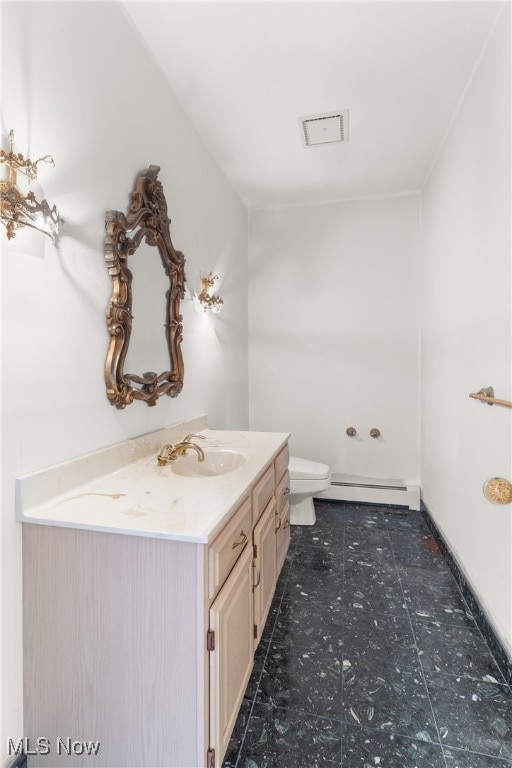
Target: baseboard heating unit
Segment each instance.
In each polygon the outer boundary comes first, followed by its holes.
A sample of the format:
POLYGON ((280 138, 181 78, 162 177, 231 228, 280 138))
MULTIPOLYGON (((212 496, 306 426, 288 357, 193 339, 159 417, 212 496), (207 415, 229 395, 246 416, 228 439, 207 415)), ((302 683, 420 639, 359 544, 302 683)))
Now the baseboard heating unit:
POLYGON ((351 476, 333 473, 329 489, 318 494, 316 498, 344 501, 405 506, 412 510, 420 510, 420 487, 416 485, 408 485, 399 480, 390 480, 351 476))

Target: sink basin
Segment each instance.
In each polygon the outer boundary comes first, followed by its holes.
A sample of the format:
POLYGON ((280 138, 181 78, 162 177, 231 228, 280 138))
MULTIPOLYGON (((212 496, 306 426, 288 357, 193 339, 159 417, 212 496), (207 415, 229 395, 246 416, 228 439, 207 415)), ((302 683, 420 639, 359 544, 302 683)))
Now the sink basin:
POLYGON ((204 451, 205 456, 204 461, 199 462, 196 453, 186 454, 171 464, 172 471, 176 474, 187 477, 213 477, 225 474, 236 470, 244 464, 246 460, 243 455, 235 451, 223 449, 212 449, 204 451))

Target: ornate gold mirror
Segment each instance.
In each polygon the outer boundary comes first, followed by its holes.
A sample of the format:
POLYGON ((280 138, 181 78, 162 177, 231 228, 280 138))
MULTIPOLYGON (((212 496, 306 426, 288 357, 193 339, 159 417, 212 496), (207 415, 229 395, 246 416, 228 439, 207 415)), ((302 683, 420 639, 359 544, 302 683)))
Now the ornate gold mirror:
MULTIPOLYGON (((128 212, 106 211, 105 257, 112 282, 112 292, 106 316, 110 342, 105 367, 107 396, 111 404, 121 409, 135 400, 142 400, 152 407, 161 395, 177 396, 183 388, 184 370, 181 348, 182 336, 182 317, 180 313, 180 301, 184 295, 185 274, 184 269, 185 259, 182 253, 174 249, 171 241, 166 201, 161 183, 157 178, 160 168, 152 165, 140 173, 136 181, 128 212), (165 343, 165 366, 170 368, 159 374, 150 370, 141 374, 125 373, 124 368, 132 335, 133 320, 144 327, 137 340, 140 349, 130 349, 130 360, 132 364, 143 361, 148 348, 154 349, 156 335, 161 333, 165 343), (132 259, 132 267, 136 268, 139 291, 144 293, 144 301, 140 302, 142 318, 133 315, 133 275, 128 266, 128 256, 132 259), (162 324, 149 327, 143 320, 152 320, 154 308, 159 306, 162 296, 160 278, 164 278, 165 312, 162 308, 162 324), (156 274, 155 253, 158 257, 160 275, 156 274), (166 276, 161 275, 161 266, 166 276)), ((155 364, 161 360, 162 353, 154 352, 157 357, 155 364)))

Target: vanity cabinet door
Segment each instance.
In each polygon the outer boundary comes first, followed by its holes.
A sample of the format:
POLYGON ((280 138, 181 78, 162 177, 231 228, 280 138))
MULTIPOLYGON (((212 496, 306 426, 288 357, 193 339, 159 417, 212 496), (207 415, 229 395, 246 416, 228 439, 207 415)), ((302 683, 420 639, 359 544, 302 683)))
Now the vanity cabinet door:
POLYGON ((254 623, 255 647, 257 646, 265 624, 274 594, 277 578, 276 545, 276 519, 275 515, 276 505, 275 499, 272 497, 253 532, 255 573, 254 578, 254 623))
POLYGON ((280 573, 290 544, 290 536, 291 532, 290 525, 290 506, 287 502, 284 508, 279 515, 276 515, 278 529, 276 534, 277 538, 277 576, 280 573))
POLYGON ((247 546, 209 610, 210 644, 214 648, 209 652, 210 682, 210 749, 215 751, 215 765, 221 765, 251 673, 253 664, 253 554, 251 546, 247 546))

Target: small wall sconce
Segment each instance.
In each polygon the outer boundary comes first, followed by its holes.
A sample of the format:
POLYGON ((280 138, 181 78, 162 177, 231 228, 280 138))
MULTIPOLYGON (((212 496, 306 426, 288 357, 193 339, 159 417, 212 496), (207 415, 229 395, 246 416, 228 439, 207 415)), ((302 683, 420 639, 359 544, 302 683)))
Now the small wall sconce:
POLYGON ((55 205, 51 208, 45 199, 39 202, 32 191, 24 195, 17 186, 17 175, 18 171, 28 178, 29 182, 37 179, 37 164, 43 162, 55 165, 52 157, 48 155, 44 156, 33 162, 21 154, 17 154, 13 151, 14 133, 12 129, 9 134, 10 148, 8 153, 0 148, 0 163, 4 163, 8 169, 8 178, 0 181, 0 220, 5 227, 8 240, 14 238, 17 230, 25 226, 29 226, 42 232, 55 240, 61 220, 55 205))
POLYGON ((215 280, 219 279, 217 275, 213 275, 211 271, 207 276, 201 276, 201 291, 198 295, 198 300, 204 311, 218 313, 221 311, 223 304, 223 299, 218 296, 211 293, 215 280))

